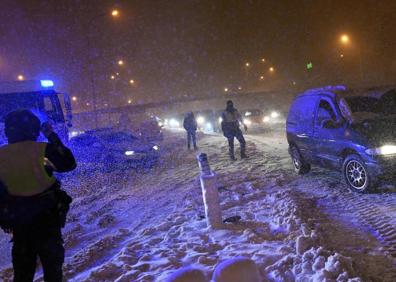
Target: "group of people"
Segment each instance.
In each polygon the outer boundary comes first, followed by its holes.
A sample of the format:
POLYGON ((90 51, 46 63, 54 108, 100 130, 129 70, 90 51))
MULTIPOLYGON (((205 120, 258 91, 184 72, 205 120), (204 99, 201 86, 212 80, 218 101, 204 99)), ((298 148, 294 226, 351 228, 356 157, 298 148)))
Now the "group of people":
MULTIPOLYGON (((234 106, 232 101, 228 100, 226 106, 226 108, 223 112, 221 116, 221 128, 224 136, 227 138, 229 147, 229 155, 231 160, 236 160, 234 149, 234 140, 235 138, 239 141, 240 145, 240 155, 242 159, 247 158, 246 151, 246 142, 240 128, 241 124, 247 132, 247 126, 243 122, 242 116, 234 106)), ((192 143, 194 149, 197 150, 196 133, 198 127, 193 111, 186 114, 183 122, 183 126, 187 133, 187 146, 190 151, 192 143)))
MULTIPOLYGON (((30 110, 19 110, 9 113, 5 118, 5 134, 9 142, 0 148, 0 227, 6 232, 12 234, 12 260, 14 272, 14 282, 33 281, 38 257, 39 257, 43 268, 44 280, 53 282, 62 281, 63 277, 62 269, 65 253, 61 232, 61 228, 65 226, 66 216, 72 199, 61 187, 60 183, 54 176, 54 172, 67 172, 76 168, 76 163, 73 154, 62 142, 49 123, 42 123, 30 110), (48 142, 37 142, 40 132, 47 138, 48 142)), ((228 101, 227 106, 222 115, 221 127, 225 136, 228 140, 230 158, 235 161, 234 148, 234 138, 239 139, 241 150, 241 158, 247 158, 245 150, 246 144, 240 126, 242 124, 247 129, 238 110, 234 107, 232 101, 228 101)), ((196 137, 197 123, 192 112, 186 115, 183 125, 187 132, 187 144, 189 148, 197 149, 196 137)))

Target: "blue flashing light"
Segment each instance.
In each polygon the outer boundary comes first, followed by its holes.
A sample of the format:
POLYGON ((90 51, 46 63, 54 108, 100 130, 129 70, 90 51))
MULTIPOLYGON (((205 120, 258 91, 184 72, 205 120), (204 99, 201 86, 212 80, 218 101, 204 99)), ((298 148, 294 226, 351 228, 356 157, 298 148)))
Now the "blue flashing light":
POLYGON ((53 87, 54 85, 53 81, 51 80, 40 80, 41 86, 43 87, 47 87, 45 88, 49 87, 53 87))

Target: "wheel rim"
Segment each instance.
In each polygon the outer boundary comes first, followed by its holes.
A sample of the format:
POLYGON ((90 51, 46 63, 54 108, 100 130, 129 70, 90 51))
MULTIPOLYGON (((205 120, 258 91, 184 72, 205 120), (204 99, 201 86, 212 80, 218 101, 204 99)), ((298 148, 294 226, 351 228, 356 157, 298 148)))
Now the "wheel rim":
POLYGON ((299 170, 301 166, 300 161, 298 156, 298 152, 297 154, 296 149, 294 149, 293 152, 292 160, 294 168, 297 170, 299 170))
POLYGON ((359 162, 355 160, 352 160, 347 163, 346 170, 346 177, 350 185, 354 188, 358 190, 364 190, 366 185, 367 179, 367 174, 365 169, 363 165, 359 162))

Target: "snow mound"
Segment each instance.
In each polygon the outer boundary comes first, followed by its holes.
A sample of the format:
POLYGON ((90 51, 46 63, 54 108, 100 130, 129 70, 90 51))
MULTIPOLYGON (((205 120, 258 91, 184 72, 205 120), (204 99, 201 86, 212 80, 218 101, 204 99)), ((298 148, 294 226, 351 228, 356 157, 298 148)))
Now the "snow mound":
POLYGON ((260 280, 259 272, 255 262, 250 259, 243 257, 236 257, 238 258, 229 259, 222 262, 217 265, 213 274, 212 282, 259 282, 260 280))
POLYGON ((196 268, 190 267, 184 267, 179 269, 172 274, 170 276, 166 281, 167 282, 207 282, 207 280, 204 273, 200 270, 196 268))

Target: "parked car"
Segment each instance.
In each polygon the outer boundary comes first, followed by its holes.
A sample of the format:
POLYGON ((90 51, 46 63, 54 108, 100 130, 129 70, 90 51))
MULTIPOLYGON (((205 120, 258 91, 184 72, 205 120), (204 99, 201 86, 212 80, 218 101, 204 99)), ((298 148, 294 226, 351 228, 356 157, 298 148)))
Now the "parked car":
POLYGON ((99 129, 97 130, 87 131, 71 139, 70 146, 75 154, 78 161, 91 163, 102 164, 106 170, 129 168, 150 168, 156 164, 160 155, 160 148, 157 143, 145 141, 129 133, 120 131, 115 131, 111 129, 99 129))
POLYGON ((199 131, 200 130, 204 132, 219 132, 221 131, 220 126, 219 119, 221 115, 219 111, 213 110, 205 110, 197 112, 194 113, 197 123, 199 131))
POLYGON ((262 110, 258 109, 249 109, 241 112, 242 117, 244 124, 248 126, 249 130, 256 129, 260 129, 264 128, 265 123, 264 118, 264 114, 262 110))
POLYGON ((396 118, 390 104, 385 103, 385 99, 390 99, 389 94, 379 98, 367 96, 363 93, 354 93, 341 86, 335 86, 309 90, 296 97, 291 106, 287 119, 286 129, 289 148, 295 171, 300 174, 304 174, 310 172, 311 164, 341 170, 347 183, 352 190, 358 192, 365 192, 375 187, 379 180, 385 178, 392 178, 396 169, 396 118))

